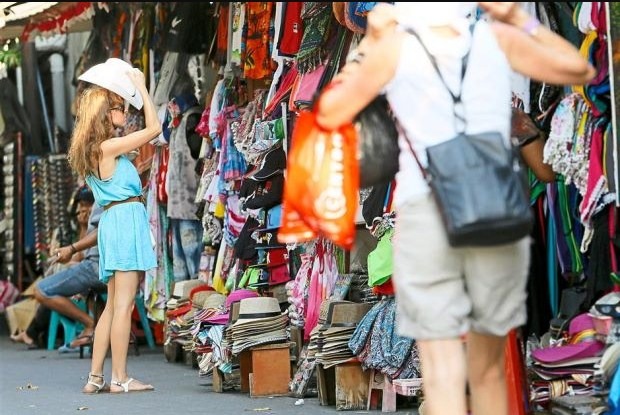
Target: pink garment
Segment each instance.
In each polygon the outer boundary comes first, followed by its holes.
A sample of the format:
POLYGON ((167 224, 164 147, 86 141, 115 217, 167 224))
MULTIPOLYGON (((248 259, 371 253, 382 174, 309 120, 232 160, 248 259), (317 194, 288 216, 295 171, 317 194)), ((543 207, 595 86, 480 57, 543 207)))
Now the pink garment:
POLYGON ((604 130, 599 123, 593 130, 590 146, 588 174, 586 190, 582 200, 579 206, 581 220, 584 224, 589 223, 601 197, 608 192, 607 180, 604 175, 603 160, 604 156, 603 151, 603 140, 604 130))
POLYGON ((322 285, 322 277, 323 259, 324 255, 322 243, 318 242, 317 245, 316 254, 312 265, 312 269, 310 277, 310 284, 306 314, 305 316, 304 339, 309 340, 311 331, 318 323, 318 321, 321 304, 323 300, 322 285))

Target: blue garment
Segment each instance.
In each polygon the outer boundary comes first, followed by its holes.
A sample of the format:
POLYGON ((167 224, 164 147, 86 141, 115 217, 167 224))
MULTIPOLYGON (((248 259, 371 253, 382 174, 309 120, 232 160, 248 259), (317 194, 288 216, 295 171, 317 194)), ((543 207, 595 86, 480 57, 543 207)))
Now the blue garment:
POLYGON ((608 403, 609 411, 605 412, 605 415, 620 415, 620 371, 617 367, 612 378, 611 383, 608 399, 608 403))
POLYGON ((61 297, 71 297, 77 294, 81 294, 85 295, 92 289, 98 292, 106 292, 106 286, 97 277, 97 262, 86 259, 78 263, 46 277, 37 283, 37 287, 43 296, 49 298, 60 296, 61 297))
POLYGON ((175 282, 198 278, 199 267, 202 250, 203 227, 201 222, 197 220, 170 219, 170 227, 172 235, 173 269, 174 278, 175 282))
MULTIPOLYGON (((116 205, 104 211, 101 217, 98 228, 99 266, 99 279, 106 284, 115 271, 145 271, 157 267, 157 261, 152 242, 145 205, 139 202, 129 202, 116 205)), ((140 196, 142 191, 140 178, 136 168, 126 156, 119 156, 117 161, 116 167, 112 177, 102 180, 91 174, 85 178, 87 184, 92 191, 97 203, 105 208, 111 202, 125 200, 132 197, 140 196)))

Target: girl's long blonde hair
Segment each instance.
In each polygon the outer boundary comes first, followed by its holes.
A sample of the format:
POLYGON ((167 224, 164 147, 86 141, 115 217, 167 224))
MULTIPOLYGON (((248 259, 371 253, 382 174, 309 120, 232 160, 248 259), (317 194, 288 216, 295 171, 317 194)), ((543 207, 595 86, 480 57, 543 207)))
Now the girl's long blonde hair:
POLYGON ((104 88, 93 85, 84 90, 78 99, 76 109, 76 115, 68 156, 68 160, 71 167, 80 177, 84 177, 96 171, 101 155, 100 144, 114 135, 114 127, 110 115, 110 109, 116 107, 125 105, 122 97, 104 88))

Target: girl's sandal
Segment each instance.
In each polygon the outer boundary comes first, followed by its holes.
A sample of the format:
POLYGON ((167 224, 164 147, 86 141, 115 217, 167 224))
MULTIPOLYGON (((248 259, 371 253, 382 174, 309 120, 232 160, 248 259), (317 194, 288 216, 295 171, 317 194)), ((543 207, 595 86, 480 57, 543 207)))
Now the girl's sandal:
POLYGON ((128 378, 125 382, 115 381, 111 381, 112 386, 117 386, 121 388, 120 390, 116 389, 117 390, 110 390, 111 393, 122 393, 137 392, 154 391, 154 386, 147 384, 143 384, 142 382, 138 381, 133 378, 128 378), (130 384, 138 385, 130 389, 130 384))
POLYGON ((82 392, 86 394, 96 394, 102 392, 107 392, 111 391, 104 379, 104 376, 91 373, 88 374, 87 384, 83 388, 82 392), (99 383, 94 380, 101 379, 99 383))

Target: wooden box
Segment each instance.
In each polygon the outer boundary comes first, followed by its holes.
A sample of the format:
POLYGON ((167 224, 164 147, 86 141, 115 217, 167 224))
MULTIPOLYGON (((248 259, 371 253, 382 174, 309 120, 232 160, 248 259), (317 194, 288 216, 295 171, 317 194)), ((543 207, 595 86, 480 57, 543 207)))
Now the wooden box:
POLYGON ((335 391, 336 399, 336 410, 367 410, 370 375, 369 371, 364 371, 359 362, 342 363, 335 366, 335 379, 336 387, 335 391))
POLYGON ((254 347, 240 353, 239 358, 241 377, 241 392, 249 392, 251 397, 274 396, 287 396, 289 391, 289 383, 291 379, 291 370, 290 347, 289 343, 280 343, 254 347))

